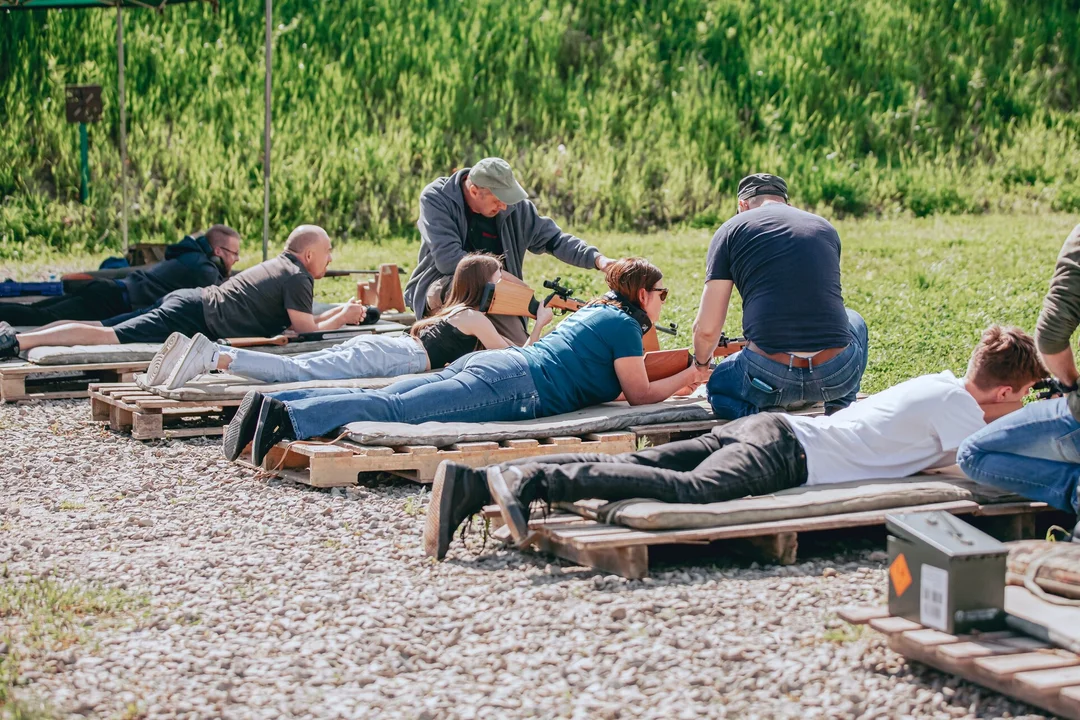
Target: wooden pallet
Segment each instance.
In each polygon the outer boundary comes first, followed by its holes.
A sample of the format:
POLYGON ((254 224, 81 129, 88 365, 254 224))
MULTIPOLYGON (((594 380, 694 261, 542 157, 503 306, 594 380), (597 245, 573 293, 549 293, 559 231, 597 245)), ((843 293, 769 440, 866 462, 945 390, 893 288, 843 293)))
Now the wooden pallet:
POLYGON ((241 403, 242 399, 224 399, 211 404, 203 401, 181 401, 165 398, 149 392, 132 383, 90 384, 89 391, 93 421, 108 422, 110 430, 129 433, 133 439, 146 440, 214 435, 221 435, 231 410, 241 403))
MULTIPOLYGON (((1063 718, 1080 720, 1080 656, 1031 637, 1007 631, 958 636, 927 628, 911 620, 890 616, 887 607, 842 609, 837 615, 851 624, 867 625, 887 636, 890 648, 905 657, 1046 710, 1063 718)), ((1013 615, 1023 610, 1013 606, 1036 599, 1022 588, 1009 587, 1006 592, 1005 610, 1013 615)), ((1080 627, 1080 608, 1071 608, 1074 624, 1080 627)))
POLYGON ((33 399, 66 399, 87 397, 88 386, 93 383, 114 382, 130 383, 136 373, 145 372, 149 365, 149 361, 115 362, 63 365, 38 365, 24 362, 12 363, 0 363, 0 399, 5 402, 33 399))
POLYGON ((432 483, 438 464, 446 460, 477 467, 529 457, 571 452, 618 453, 633 451, 635 447, 634 434, 627 432, 585 434, 580 437, 555 437, 543 439, 521 439, 498 442, 478 442, 460 443, 441 448, 435 446, 417 445, 395 447, 365 446, 346 440, 340 440, 331 444, 281 443, 270 451, 264 460, 263 469, 274 470, 280 476, 316 487, 332 487, 356 484, 360 472, 388 472, 423 483, 432 483))
MULTIPOLYGON (((951 501, 916 506, 710 528, 660 531, 637 530, 624 526, 601 523, 587 516, 594 514, 589 505, 580 504, 570 513, 565 506, 544 518, 540 512, 532 512, 530 527, 534 532, 533 542, 539 549, 581 565, 594 568, 632 579, 648 577, 650 547, 682 545, 707 545, 714 542, 738 540, 755 558, 764 562, 786 565, 796 563, 799 533, 883 525, 889 513, 939 510, 982 518, 981 524, 993 534, 1004 539, 1020 539, 1034 535, 1035 514, 1048 510, 1045 503, 1027 501, 986 505, 970 501, 951 501)), ((485 509, 485 516, 499 526, 502 520, 496 506, 485 509)), ((497 528, 495 538, 508 538, 507 528, 497 528)))

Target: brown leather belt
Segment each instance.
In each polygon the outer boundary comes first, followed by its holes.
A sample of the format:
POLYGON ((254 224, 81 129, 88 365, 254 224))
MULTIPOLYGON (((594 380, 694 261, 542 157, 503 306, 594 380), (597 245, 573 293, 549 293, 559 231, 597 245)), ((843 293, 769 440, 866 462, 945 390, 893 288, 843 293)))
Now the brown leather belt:
POLYGON ((820 366, 842 353, 848 346, 825 349, 815 353, 812 357, 807 358, 785 352, 771 353, 766 353, 751 341, 746 347, 757 354, 776 362, 790 367, 804 369, 820 366))

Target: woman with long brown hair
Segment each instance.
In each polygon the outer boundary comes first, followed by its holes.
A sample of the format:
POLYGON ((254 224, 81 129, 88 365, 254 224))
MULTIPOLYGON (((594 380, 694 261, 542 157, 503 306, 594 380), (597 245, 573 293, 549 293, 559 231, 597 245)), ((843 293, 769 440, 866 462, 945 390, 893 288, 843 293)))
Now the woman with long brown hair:
MULTIPOLYGON (((155 375, 168 378, 165 384, 168 389, 179 388, 197 375, 216 370, 269 383, 323 380, 392 377, 440 369, 478 348, 501 349, 513 346, 479 309, 485 285, 499 282, 502 274, 500 258, 490 254, 477 253, 465 256, 456 269, 446 303, 435 315, 415 322, 408 335, 360 335, 327 349, 291 356, 282 356, 217 345, 199 334, 191 339, 195 352, 188 351, 175 369, 160 368, 155 375)), ((553 317, 550 309, 543 307, 537 310, 537 318, 527 344, 534 342, 553 317)))
POLYGON ((650 382, 645 368, 642 336, 659 317, 668 292, 659 269, 639 257, 612 262, 605 271, 610 293, 569 316, 551 333, 528 347, 467 355, 440 372, 401 381, 381 390, 338 389, 287 391, 267 396, 248 392, 224 438, 224 454, 234 460, 248 443, 253 441, 252 460, 258 465, 272 446, 282 439, 303 439, 324 435, 349 422, 366 421, 421 423, 427 421, 488 422, 523 420, 560 414, 616 399, 621 393, 632 405, 663 401, 682 387, 707 380, 707 372, 690 367, 674 376, 650 382))

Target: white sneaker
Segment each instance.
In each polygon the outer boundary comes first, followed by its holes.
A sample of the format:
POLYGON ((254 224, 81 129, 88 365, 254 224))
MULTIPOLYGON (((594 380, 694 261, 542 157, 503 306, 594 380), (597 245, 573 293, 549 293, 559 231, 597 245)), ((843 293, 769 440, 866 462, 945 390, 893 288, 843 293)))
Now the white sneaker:
POLYGON ((192 339, 183 355, 176 364, 168 378, 164 384, 166 389, 173 390, 180 388, 188 382, 199 375, 210 372, 216 369, 217 345, 201 333, 197 333, 192 339))
POLYGON ((186 335, 175 331, 165 341, 150 363, 145 378, 148 385, 155 386, 164 382, 186 350, 191 341, 186 335))

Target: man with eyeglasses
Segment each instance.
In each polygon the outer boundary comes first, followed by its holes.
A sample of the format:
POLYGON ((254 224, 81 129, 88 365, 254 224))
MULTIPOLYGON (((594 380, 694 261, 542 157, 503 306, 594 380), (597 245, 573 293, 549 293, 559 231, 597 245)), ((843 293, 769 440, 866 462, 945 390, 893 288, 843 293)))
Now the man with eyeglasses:
POLYGON ((845 308, 841 288, 840 257, 841 245, 837 230, 824 218, 788 205, 787 183, 778 176, 762 173, 743 177, 738 188, 738 214, 719 227, 710 244, 705 286, 694 326, 694 358, 701 367, 710 362, 726 320, 733 288, 738 290, 742 300, 742 327, 748 348, 724 359, 713 372, 707 384, 710 403, 717 417, 732 420, 772 408, 793 409, 822 402, 828 415, 854 403, 867 362, 868 335, 865 322, 857 312, 845 308))
POLYGON ((96 279, 87 281, 72 292, 27 305, 11 304, 0 305, 0 320, 18 326, 40 326, 61 321, 101 321, 154 305, 173 290, 220 285, 228 278, 233 266, 240 258, 240 237, 238 232, 229 226, 217 224, 206 230, 185 236, 180 242, 167 247, 164 260, 119 279, 96 279))
MULTIPOLYGON (((405 288, 405 300, 414 310, 418 319, 437 311, 442 303, 457 265, 470 252, 488 252, 502 257, 505 273, 521 279, 525 253, 550 254, 571 265, 602 271, 612 262, 594 246, 560 229, 552 219, 541 215, 513 174, 509 164, 504 159, 491 157, 432 182, 421 193, 418 226, 421 237, 418 262, 405 288)), ((529 337, 522 317, 492 315, 491 321, 505 338, 521 346, 529 337)))

